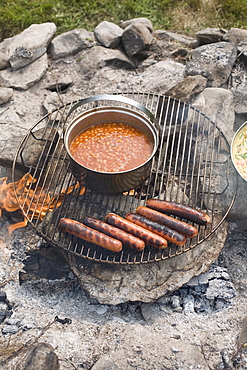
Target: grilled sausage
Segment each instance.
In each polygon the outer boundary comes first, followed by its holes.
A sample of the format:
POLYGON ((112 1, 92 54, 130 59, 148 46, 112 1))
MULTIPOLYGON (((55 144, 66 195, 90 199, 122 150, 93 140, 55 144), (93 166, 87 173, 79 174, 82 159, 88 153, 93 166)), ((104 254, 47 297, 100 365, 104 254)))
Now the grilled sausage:
POLYGON ((148 199, 146 203, 147 207, 151 208, 166 214, 169 214, 185 218, 200 225, 205 225, 210 223, 211 221, 210 217, 207 214, 200 211, 184 205, 177 203, 163 200, 153 199, 148 199))
POLYGON ((193 238, 194 237, 198 234, 198 230, 193 226, 162 213, 147 207, 142 206, 138 206, 136 210, 137 213, 153 221, 157 222, 177 231, 181 234, 189 238, 193 238))
POLYGON ((59 226, 63 231, 68 232, 84 240, 92 243, 109 250, 114 252, 118 252, 122 250, 122 242, 104 234, 85 225, 84 224, 77 221, 66 218, 62 218, 61 220, 60 218, 59 226))
POLYGON ((161 236, 171 242, 179 246, 180 246, 184 245, 186 241, 186 237, 175 230, 173 230, 164 225, 160 224, 149 219, 136 213, 130 213, 126 215, 126 219, 155 233, 161 236))
POLYGON ((84 224, 90 227, 106 234, 121 241, 123 244, 137 251, 142 251, 145 247, 145 242, 142 240, 118 228, 108 224, 105 222, 92 217, 85 217, 83 221, 84 224))
POLYGON ((106 217, 106 222, 123 230, 141 239, 149 245, 159 249, 163 249, 167 247, 168 245, 167 240, 160 236, 142 227, 131 222, 120 216, 113 213, 109 213, 106 217))

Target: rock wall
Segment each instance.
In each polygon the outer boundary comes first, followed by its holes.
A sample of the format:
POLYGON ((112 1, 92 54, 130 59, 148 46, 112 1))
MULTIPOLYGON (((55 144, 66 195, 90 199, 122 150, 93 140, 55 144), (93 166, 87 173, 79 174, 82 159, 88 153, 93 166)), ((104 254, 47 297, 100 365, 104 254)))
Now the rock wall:
MULTIPOLYGON (((62 279, 59 273, 53 281, 41 274, 38 280, 19 285, 19 273, 23 266, 22 262, 28 248, 34 253, 42 243, 31 228, 18 230, 12 240, 4 235, 4 227, 0 228, 0 278, 6 292, 0 294, 2 344, 1 367, 7 370, 19 367, 22 363, 24 370, 41 366, 64 369, 73 368, 96 369, 197 369, 224 369, 246 367, 246 238, 240 241, 238 232, 246 230, 246 182, 240 181, 237 199, 229 217, 233 219, 242 218, 240 229, 225 242, 229 226, 225 221, 219 231, 207 242, 178 258, 144 266, 113 268, 108 266, 91 264, 65 256, 74 275, 62 279), (225 246, 220 258, 221 266, 210 266, 217 258, 225 246), (6 352, 6 340, 8 340, 10 352, 6 352), (240 293, 237 297, 234 288, 240 293), (232 301, 232 306, 225 308, 232 301)), ((247 118, 246 90, 247 30, 203 29, 193 38, 163 30, 154 30, 150 21, 144 18, 125 21, 119 26, 105 21, 98 25, 93 33, 83 29, 72 30, 54 38, 56 28, 54 24, 33 25, 21 34, 3 41, 0 46, 0 166, 10 168, 17 148, 23 136, 44 114, 66 103, 95 94, 132 91, 165 94, 188 102, 211 118, 222 130, 230 141, 234 132, 247 118)), ((31 266, 30 275, 42 264, 47 273, 47 264, 45 258, 39 258, 39 263, 31 266)), ((46 256, 52 264, 51 255, 46 256)), ((58 262, 57 254, 52 257, 58 262)))
MULTIPOLYGON (((0 45, 0 166, 11 166, 16 149, 23 135, 46 113, 66 103, 95 94, 132 91, 164 94, 190 103, 211 118, 222 130, 231 143, 234 132, 247 118, 246 92, 247 30, 234 28, 227 30, 211 28, 200 30, 193 38, 163 30, 154 30, 151 22, 145 18, 138 18, 123 22, 120 26, 108 21, 102 21, 92 33, 84 29, 76 29, 54 37, 57 28, 54 23, 35 24, 26 29, 20 34, 5 40, 0 45)), ((230 220, 245 218, 247 214, 246 197, 246 182, 239 178, 239 187, 236 201, 229 216, 230 220)))

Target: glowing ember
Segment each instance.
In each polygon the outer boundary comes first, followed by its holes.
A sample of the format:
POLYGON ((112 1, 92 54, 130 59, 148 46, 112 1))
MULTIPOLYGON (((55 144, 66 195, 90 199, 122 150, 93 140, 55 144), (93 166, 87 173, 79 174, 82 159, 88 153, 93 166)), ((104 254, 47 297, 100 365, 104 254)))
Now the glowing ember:
MULTIPOLYGON (((7 177, 1 178, 0 181, 0 218, 3 210, 10 212, 12 212, 20 210, 20 203, 22 206, 22 211, 27 215, 32 214, 32 218, 42 220, 47 212, 50 212, 61 205, 65 195, 71 193, 75 188, 79 188, 78 182, 75 186, 70 186, 68 189, 64 190, 57 196, 52 196, 43 189, 39 187, 36 187, 35 191, 30 188, 37 180, 27 173, 18 181, 14 183, 7 183, 7 177)), ((24 215, 24 220, 15 224, 8 226, 8 231, 10 235, 15 230, 19 228, 27 226, 28 221, 24 215)), ((79 190, 81 196, 85 191, 85 187, 79 190)))

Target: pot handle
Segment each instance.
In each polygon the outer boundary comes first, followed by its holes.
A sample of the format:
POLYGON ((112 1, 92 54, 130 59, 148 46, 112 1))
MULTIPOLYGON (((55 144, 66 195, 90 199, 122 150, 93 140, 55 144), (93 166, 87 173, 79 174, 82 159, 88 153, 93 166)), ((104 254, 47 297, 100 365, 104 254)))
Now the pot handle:
POLYGON ((94 95, 86 98, 79 101, 71 108, 66 117, 66 121, 69 116, 74 110, 83 105, 87 103, 96 102, 102 100, 117 101, 131 105, 134 107, 139 109, 149 117, 152 122, 152 123, 156 124, 156 119, 154 115, 142 104, 134 100, 124 96, 120 95, 100 94, 102 95, 94 95))

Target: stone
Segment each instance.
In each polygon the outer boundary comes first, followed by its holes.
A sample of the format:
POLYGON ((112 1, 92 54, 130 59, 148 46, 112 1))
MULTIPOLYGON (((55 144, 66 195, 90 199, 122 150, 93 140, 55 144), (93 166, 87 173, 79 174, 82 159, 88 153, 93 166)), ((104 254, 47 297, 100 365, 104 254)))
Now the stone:
POLYGON ((72 271, 78 279, 83 289, 87 291, 91 298, 96 299, 99 303, 104 304, 117 305, 129 301, 154 302, 161 297, 177 289, 187 282, 193 277, 207 271, 212 263, 214 262, 224 245, 227 232, 227 222, 222 225, 207 241, 201 243, 197 247, 178 256, 155 263, 128 266, 122 265, 105 265, 92 263, 83 259, 78 259, 73 255, 69 254, 65 256, 72 271))
POLYGON ((142 315, 145 321, 152 321, 155 316, 155 311, 157 310, 157 306, 156 304, 142 303, 141 306, 140 305, 142 315))
POLYGON ((4 87, 11 87, 18 90, 27 90, 43 77, 48 67, 48 62, 47 55, 45 52, 41 57, 37 59, 33 62, 15 71, 14 72, 11 68, 0 71, 0 79, 4 87))
POLYGON ((221 88, 205 88, 196 98, 193 103, 193 106, 198 109, 205 114, 223 131, 227 138, 230 143, 234 134, 234 123, 235 117, 234 104, 233 93, 229 90, 221 88))
POLYGON ((0 324, 3 323, 6 317, 6 310, 4 310, 0 309, 0 324))
POLYGON ((13 69, 16 70, 25 66, 31 63, 41 56, 46 53, 48 46, 53 36, 56 31, 56 24, 48 22, 41 24, 33 24, 18 35, 14 39, 10 44, 7 50, 7 57, 13 69))
POLYGON ((29 352, 23 364, 23 370, 59 370, 59 363, 58 358, 53 348, 50 344, 40 342, 40 343, 33 345, 33 346, 29 352))
POLYGON ((233 44, 225 42, 220 42, 201 46, 195 49, 192 54, 192 59, 186 65, 186 75, 196 75, 200 74, 204 77, 208 79, 207 87, 221 87, 228 79, 237 56, 237 49, 233 44))
POLYGON ((121 23, 121 27, 124 29, 128 27, 128 26, 133 24, 142 25, 148 28, 150 32, 153 32, 153 26, 152 22, 148 19, 144 17, 139 17, 141 18, 134 18, 129 20, 123 21, 121 23))
POLYGON ((164 30, 155 30, 154 32, 154 36, 160 39, 170 41, 175 41, 179 44, 183 45, 187 47, 192 47, 194 48, 199 46, 199 41, 191 37, 176 33, 164 30))
POLYGON ((218 279, 213 279, 209 281, 209 285, 206 291, 206 295, 207 299, 215 301, 217 299, 229 300, 235 297, 236 295, 236 291, 232 282, 218 279))
POLYGON ((219 42, 223 41, 225 35, 227 31, 221 28, 207 28, 205 29, 200 30, 196 33, 196 37, 199 41, 201 45, 208 44, 212 43, 219 42))
POLYGON ((5 325, 5 323, 2 329, 2 334, 5 335, 15 334, 17 333, 19 329, 17 325, 7 325, 9 324, 5 325))
POLYGON ((137 77, 139 81, 139 84, 141 91, 147 91, 155 93, 166 94, 167 91, 184 79, 185 66, 182 64, 177 62, 170 59, 159 61, 145 69, 143 73, 137 77))
POLYGON ((56 92, 54 91, 47 94, 43 102, 42 101, 42 105, 46 113, 51 112, 55 109, 58 109, 61 105, 61 100, 60 100, 58 92, 56 92))
POLYGON ((6 292, 0 292, 0 302, 6 302, 7 296, 6 292))
POLYGON ((245 317, 244 317, 242 322, 240 334, 238 338, 238 344, 237 342, 238 348, 245 347, 246 349, 247 345, 247 316, 245 317))
POLYGON ((5 103, 9 101, 12 97, 13 95, 13 90, 12 88, 8 88, 0 87, 0 105, 5 103))
POLYGON ((151 33, 147 27, 142 25, 133 23, 124 29, 124 31, 122 35, 122 42, 125 50, 128 55, 132 56, 136 54, 137 54, 145 49, 152 43, 153 37, 151 33))
POLYGON ((196 75, 194 76, 188 76, 186 77, 175 85, 165 93, 166 95, 179 100, 191 103, 197 95, 203 91, 206 87, 207 83, 207 79, 204 77, 200 75, 196 75))
POLYGON ((10 67, 10 64, 6 57, 6 54, 0 50, 0 70, 6 69, 6 68, 10 67))
POLYGON ((95 38, 93 32, 90 32, 84 29, 76 29, 63 33, 55 37, 50 43, 48 48, 48 52, 51 58, 54 59, 64 58, 70 55, 73 55, 82 50, 92 47, 95 43, 95 38))
POLYGON ((66 92, 66 91, 74 82, 72 78, 69 74, 61 75, 55 71, 50 72, 50 71, 46 74, 45 87, 46 89, 52 91, 54 91, 61 94, 62 93, 66 92))
POLYGON ((97 39, 103 46, 111 48, 115 48, 118 46, 122 36, 123 31, 124 30, 112 22, 104 21, 97 25, 94 31, 95 36, 97 39))
POLYGON ((120 368, 110 359, 108 355, 103 355, 105 356, 100 357, 100 359, 95 363, 91 369, 92 370, 120 370, 120 368))
POLYGON ((173 51, 172 51, 170 55, 175 58, 178 59, 186 59, 186 58, 188 55, 188 50, 184 48, 180 47, 182 48, 178 48, 173 51))
MULTIPOLYGON (((48 140, 54 140, 54 144, 56 141, 56 131, 52 128, 44 134, 42 130, 36 130, 36 139, 34 139, 32 135, 28 138, 25 150, 24 151, 22 157, 17 159, 17 167, 21 169, 25 169, 29 166, 35 166, 43 150, 44 156, 44 160, 49 151, 51 155, 53 146, 49 148, 49 144, 48 140), (44 141, 36 140, 41 138, 48 141, 44 147, 44 141)), ((2 138, 1 142, 2 144, 0 150, 0 165, 10 167, 14 159, 17 150, 23 137, 24 133, 19 135, 13 136, 11 142, 2 138)))
POLYGON ((194 297, 192 295, 188 294, 189 295, 185 295, 187 296, 183 298, 183 311, 185 314, 189 314, 194 312, 195 311, 194 304, 194 297))
POLYGON ((135 66, 133 62, 122 52, 120 50, 107 48, 100 46, 96 46, 89 50, 84 52, 83 56, 78 62, 80 65, 80 73, 85 74, 89 73, 90 76, 94 74, 97 70, 101 69, 107 65, 115 66, 119 68, 133 69, 135 66))
POLYGON ((232 29, 228 30, 224 36, 224 40, 227 41, 228 41, 235 45, 240 53, 240 56, 244 57, 244 60, 247 61, 247 29, 231 28, 232 29))
POLYGON ((234 106, 236 114, 246 114, 247 112, 247 94, 246 87, 242 86, 240 86, 233 90, 234 102, 234 106))

